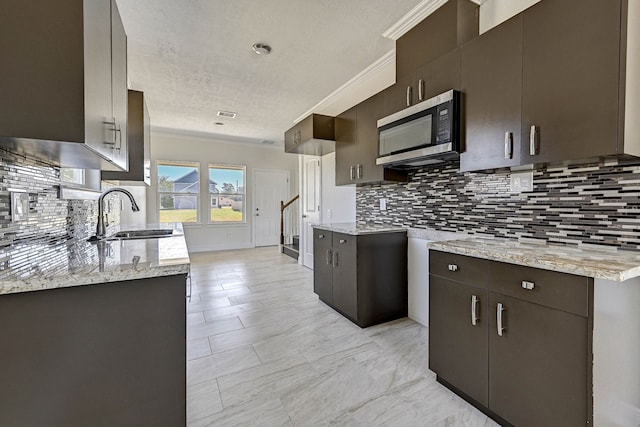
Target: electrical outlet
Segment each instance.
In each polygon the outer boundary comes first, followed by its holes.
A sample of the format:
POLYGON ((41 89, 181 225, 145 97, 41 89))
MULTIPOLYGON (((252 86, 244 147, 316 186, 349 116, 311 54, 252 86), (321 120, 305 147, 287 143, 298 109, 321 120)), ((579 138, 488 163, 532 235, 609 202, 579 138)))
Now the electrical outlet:
POLYGON ((25 192, 11 192, 11 219, 13 222, 20 221, 24 221, 28 219, 29 207, 29 194, 25 192))
POLYGON ((533 171, 529 171, 517 172, 513 171, 510 176, 510 192, 514 193, 531 192, 533 191, 533 171))
POLYGON ((386 198, 382 198, 380 199, 379 200, 379 204, 380 210, 387 210, 387 200, 386 198))

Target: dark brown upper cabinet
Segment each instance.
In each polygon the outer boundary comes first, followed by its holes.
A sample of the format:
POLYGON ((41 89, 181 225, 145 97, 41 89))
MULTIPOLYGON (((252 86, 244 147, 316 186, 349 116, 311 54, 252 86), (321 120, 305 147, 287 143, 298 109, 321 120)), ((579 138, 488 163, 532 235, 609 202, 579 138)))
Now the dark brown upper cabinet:
POLYGON ((640 18, 640 8, 626 0, 603 2, 596 0, 545 0, 536 4, 510 20, 462 46, 462 83, 465 138, 465 150, 461 155, 461 171, 493 169, 512 166, 553 163, 622 155, 640 156, 640 126, 636 118, 640 112, 640 91, 637 78, 640 73, 640 62, 627 55, 640 47, 640 29, 626 23, 640 18))
POLYGON ((143 184, 150 185, 151 166, 150 153, 150 118, 143 92, 131 90, 128 91, 128 120, 127 131, 128 135, 127 139, 129 172, 102 172, 102 180, 110 180, 119 181, 119 184, 143 184))
POLYGON ((522 39, 522 16, 519 15, 465 44, 462 49, 462 85, 461 90, 463 97, 462 108, 463 112, 464 146, 460 158, 460 170, 465 171, 498 168, 520 165, 521 137, 522 39))
POLYGON ((387 169, 382 166, 376 165, 376 160, 378 156, 378 141, 377 120, 384 116, 384 93, 380 92, 341 114, 336 119, 336 185, 342 185, 355 184, 360 185, 388 181, 406 181, 407 177, 404 172, 387 169))
POLYGON ((458 47, 465 42, 478 36, 478 5, 468 0, 450 0, 396 41, 396 83, 385 91, 384 116, 389 115, 451 89, 459 90, 460 82, 460 54, 458 47))
POLYGON ((477 4, 467 0, 449 0, 443 5, 399 38, 396 42, 396 76, 405 76, 411 74, 466 42, 478 36, 479 20, 479 9, 477 4))
POLYGON ((323 155, 335 151, 335 130, 334 117, 317 114, 312 114, 307 117, 285 132, 285 152, 290 153, 322 156, 323 155))
POLYGON ((523 39, 522 136, 524 142, 521 159, 523 164, 570 160, 618 153, 619 105, 621 18, 621 1, 577 0, 549 1, 545 0, 523 12, 523 39))
POLYGON ((0 15, 0 54, 3 58, 0 85, 0 144, 16 152, 34 155, 50 163, 63 166, 116 171, 126 169, 126 119, 126 37, 115 3, 111 0, 57 1, 33 0, 27 8, 23 3, 15 1, 5 2, 0 15))

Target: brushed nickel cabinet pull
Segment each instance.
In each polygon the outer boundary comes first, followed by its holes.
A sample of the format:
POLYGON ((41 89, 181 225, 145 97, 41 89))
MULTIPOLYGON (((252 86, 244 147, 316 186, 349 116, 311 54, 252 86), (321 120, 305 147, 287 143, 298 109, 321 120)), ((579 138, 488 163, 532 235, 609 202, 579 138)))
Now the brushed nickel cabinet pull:
POLYGON ((352 166, 350 166, 350 180, 355 180, 355 168, 352 164, 352 166))
POLYGON ((331 250, 327 250, 326 255, 326 264, 328 265, 332 265, 332 254, 331 250))
POLYGON ((522 281, 521 284, 522 288, 526 290, 533 290, 535 287, 535 283, 533 282, 526 281, 522 281))
POLYGON ((536 155, 538 151, 537 132, 536 127, 535 125, 531 125, 530 132, 530 155, 534 156, 535 155, 536 155))
POLYGON ((513 141, 512 134, 511 132, 507 132, 505 133, 504 142, 504 155, 507 160, 512 158, 513 154, 513 141))
POLYGON ((504 333, 505 329, 503 325, 503 312, 505 311, 504 307, 502 303, 498 303, 497 306, 497 330, 498 336, 502 337, 504 333))
POLYGON ((363 169, 361 164, 358 164, 356 167, 356 175, 357 179, 362 179, 363 175, 363 169))
POLYGON ((424 99, 424 80, 420 79, 419 78, 418 85, 418 99, 419 101, 423 101, 424 99))
POLYGON ((411 86, 407 86, 406 95, 406 105, 407 107, 411 106, 412 91, 412 87, 411 86))
POLYGON ((455 264, 449 264, 448 266, 448 270, 454 272, 458 270, 458 266, 455 264))
POLYGON ((472 295, 471 302, 471 323, 473 326, 477 326, 477 322, 479 319, 477 310, 478 306, 478 298, 476 295, 472 295))

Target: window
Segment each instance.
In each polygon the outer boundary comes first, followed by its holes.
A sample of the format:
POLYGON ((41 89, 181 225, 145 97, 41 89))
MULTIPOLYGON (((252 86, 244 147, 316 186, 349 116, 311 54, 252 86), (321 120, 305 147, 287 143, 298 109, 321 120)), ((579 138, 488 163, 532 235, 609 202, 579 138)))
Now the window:
POLYGON ((209 165, 209 172, 210 221, 214 223, 245 222, 245 166, 233 166, 209 165))
POLYGON ((84 185, 85 181, 85 175, 83 169, 66 168, 60 168, 60 178, 63 183, 76 184, 80 185, 84 185))
POLYGON ((199 179, 199 163, 171 162, 158 162, 157 166, 159 215, 159 222, 163 223, 184 222, 198 222, 199 179))

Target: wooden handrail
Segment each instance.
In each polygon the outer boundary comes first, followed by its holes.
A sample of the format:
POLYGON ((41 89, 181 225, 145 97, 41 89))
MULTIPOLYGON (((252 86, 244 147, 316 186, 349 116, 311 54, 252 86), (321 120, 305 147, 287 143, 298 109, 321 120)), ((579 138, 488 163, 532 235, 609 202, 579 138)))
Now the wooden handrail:
POLYGON ((300 196, 298 195, 294 196, 289 202, 285 203, 282 201, 281 202, 281 212, 297 200, 300 196))
POLYGON ((292 204, 299 198, 299 194, 286 203, 283 201, 280 202, 280 245, 284 245, 284 210, 292 204))

